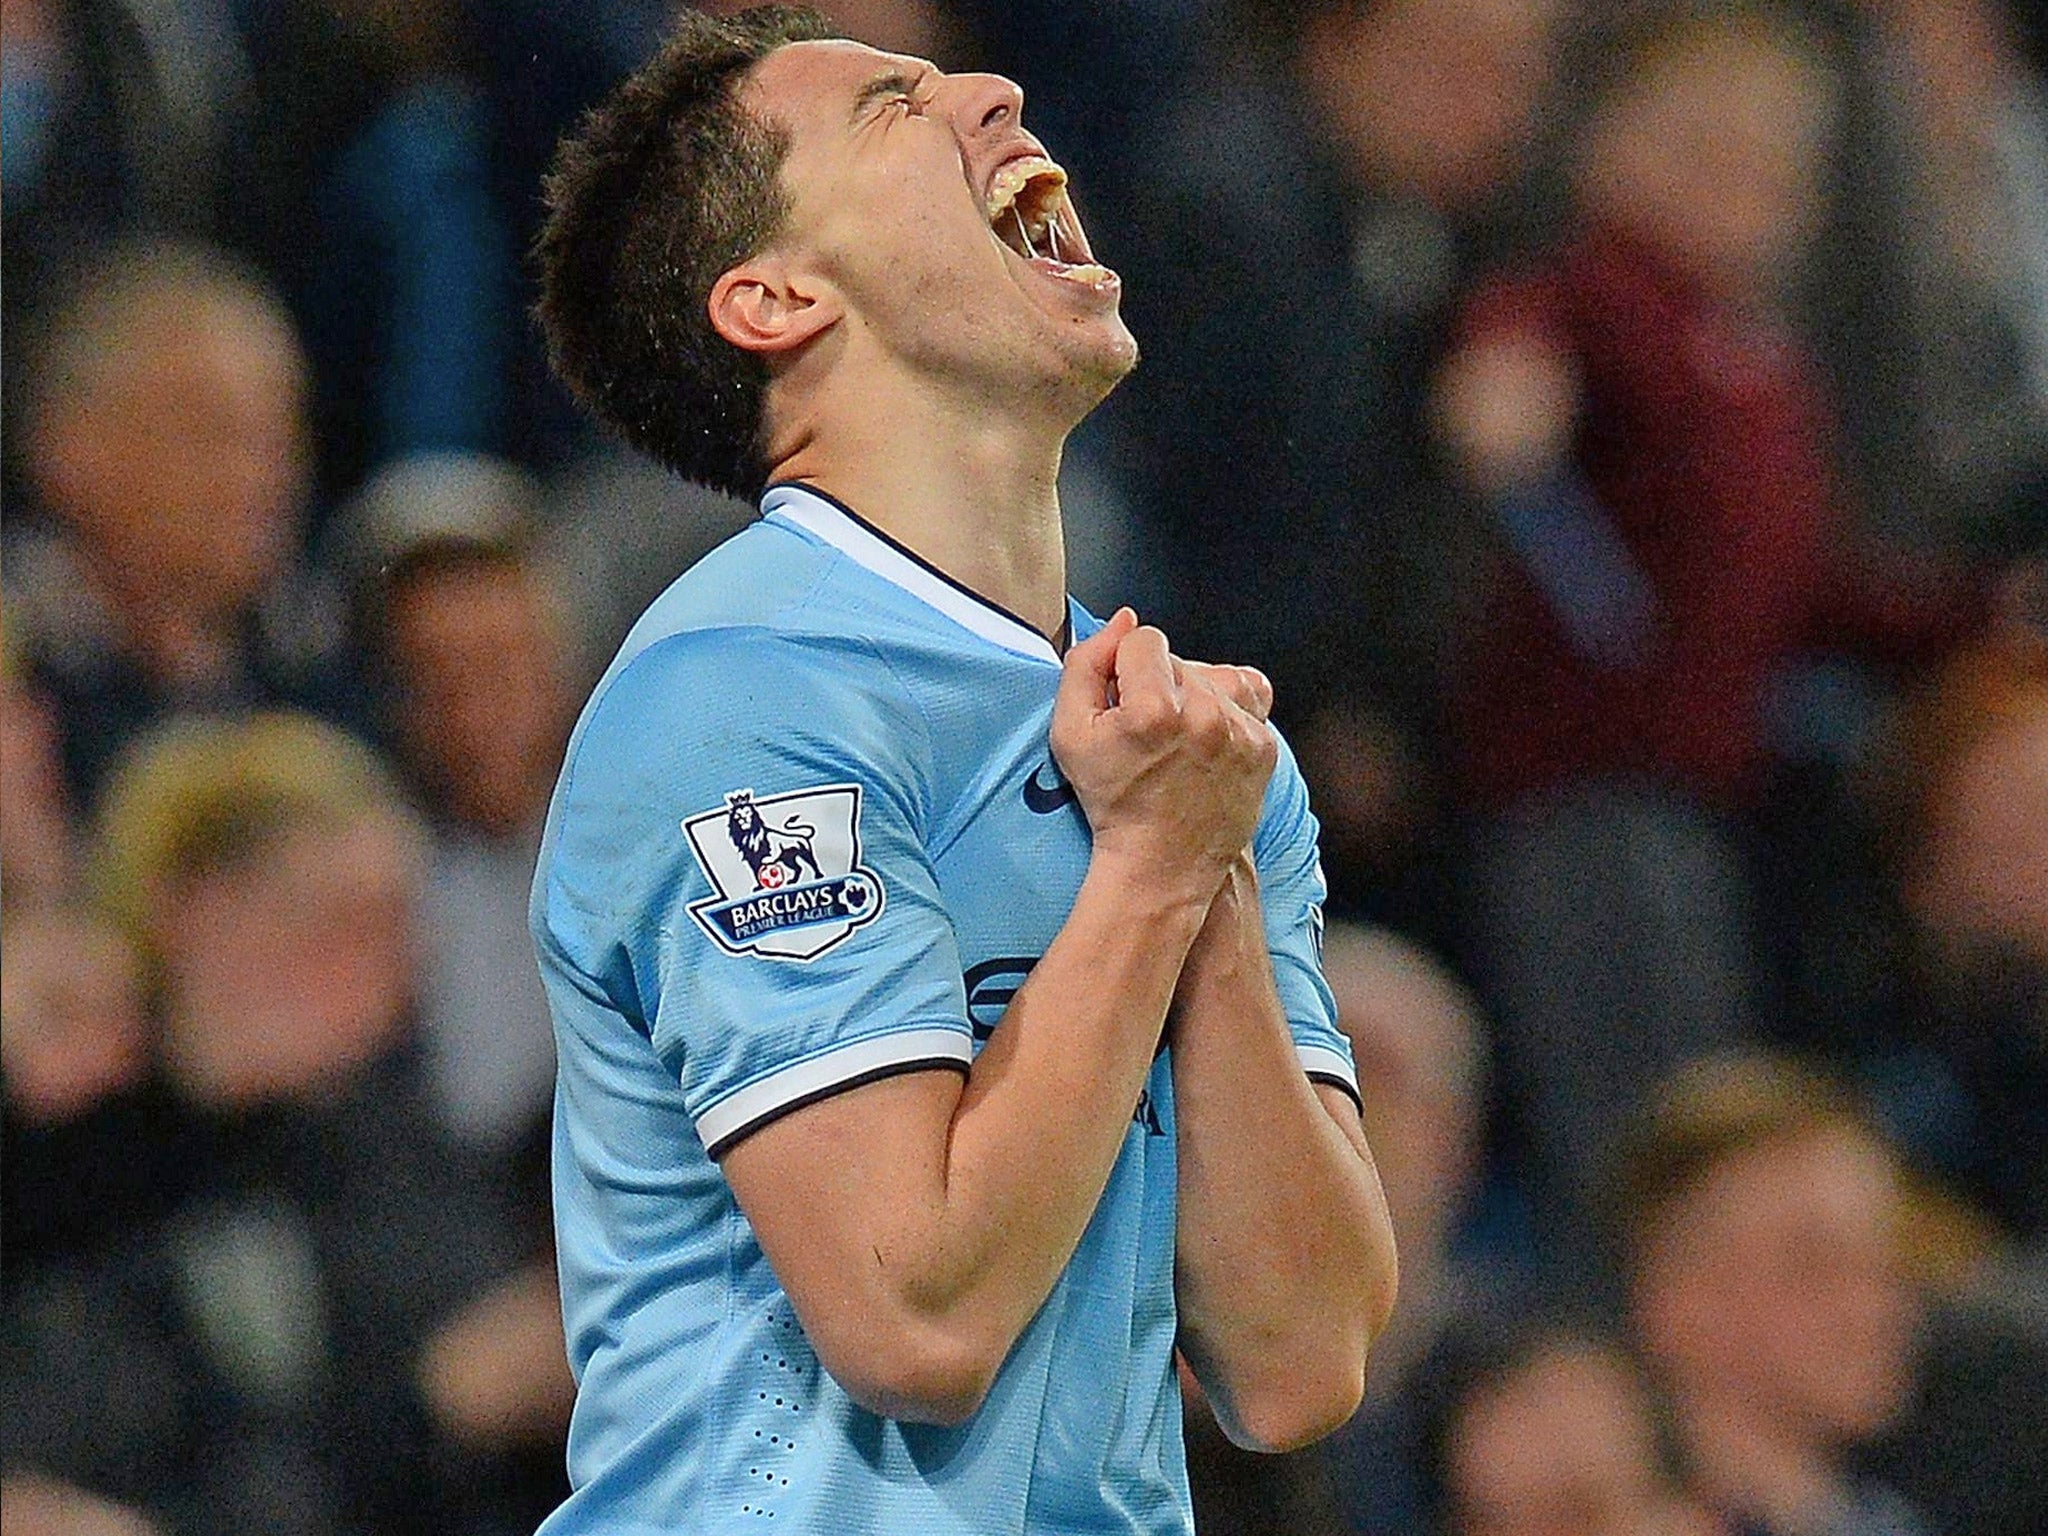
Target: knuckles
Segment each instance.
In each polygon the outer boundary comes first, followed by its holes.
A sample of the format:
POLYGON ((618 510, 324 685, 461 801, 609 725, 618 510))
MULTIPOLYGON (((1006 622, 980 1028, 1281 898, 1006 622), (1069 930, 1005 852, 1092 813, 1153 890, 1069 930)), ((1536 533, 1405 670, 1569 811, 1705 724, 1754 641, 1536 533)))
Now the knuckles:
POLYGON ((1250 714, 1263 721, 1269 715, 1273 700, 1271 681, 1255 667, 1187 662, 1185 666, 1191 686, 1206 686, 1250 714))
POLYGON ((1270 713, 1274 697, 1271 681, 1258 668, 1242 667, 1237 669, 1245 678, 1250 695, 1256 707, 1253 711, 1263 721, 1270 713))
POLYGON ((1067 691, 1055 705, 1048 741, 1054 758, 1077 792, 1099 834, 1104 820, 1154 822, 1182 848, 1213 843, 1235 853, 1249 835, 1278 759, 1277 737, 1266 722, 1272 699, 1272 683, 1255 668, 1181 661, 1172 656, 1162 631, 1143 625, 1121 638, 1116 647, 1108 709, 1103 707, 1101 687, 1067 691))
POLYGON ((1234 706, 1217 696, 1209 695, 1188 710, 1190 733, 1203 747, 1212 751, 1224 751, 1231 746, 1234 734, 1234 706))
POLYGON ((1169 697, 1155 693, 1128 695, 1119 708, 1121 722, 1131 736, 1144 743, 1157 743, 1166 740, 1185 719, 1185 711, 1175 709, 1169 697))
POLYGON ((1254 761, 1259 771, 1262 785, 1269 779, 1277 767, 1279 758, 1278 742, 1272 731, 1261 724, 1256 730, 1253 748, 1254 761))
POLYGON ((1166 635, 1154 626, 1142 625, 1133 630, 1119 642, 1116 653, 1116 665, 1119 678, 1124 678, 1127 673, 1153 672, 1163 682, 1171 682, 1173 662, 1166 635))

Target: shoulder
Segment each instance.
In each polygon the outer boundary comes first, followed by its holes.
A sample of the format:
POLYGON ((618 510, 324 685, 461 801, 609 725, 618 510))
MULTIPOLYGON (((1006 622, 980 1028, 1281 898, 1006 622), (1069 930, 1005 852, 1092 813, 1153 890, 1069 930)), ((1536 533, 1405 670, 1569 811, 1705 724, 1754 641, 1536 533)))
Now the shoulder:
POLYGON ((570 748, 563 787, 579 785, 594 769, 612 777, 690 781, 723 765, 745 765, 760 755, 861 763, 886 776, 922 760, 926 746, 921 714, 897 674, 874 644, 857 635, 744 626, 724 626, 675 632, 650 643, 607 677, 587 708, 570 748))
POLYGON ((573 735, 550 817, 544 861, 557 879, 573 867, 579 885, 594 881, 608 887, 675 849, 678 819, 724 804, 724 796, 744 788, 767 794, 827 784, 856 784, 916 822, 928 799, 930 743, 919 709, 879 650, 861 635, 749 625, 719 625, 681 630, 652 640, 614 666, 594 695, 573 735))
POLYGON ((773 808, 777 826, 860 838, 886 816, 894 824, 921 826, 927 799, 923 743, 886 667, 861 647, 765 629, 722 627, 678 632, 646 646, 610 676, 580 721, 550 808, 527 914, 544 966, 591 978, 631 1016, 659 992, 652 976, 663 935, 679 924, 679 903, 702 889, 707 859, 759 856, 736 839, 735 802, 773 808))

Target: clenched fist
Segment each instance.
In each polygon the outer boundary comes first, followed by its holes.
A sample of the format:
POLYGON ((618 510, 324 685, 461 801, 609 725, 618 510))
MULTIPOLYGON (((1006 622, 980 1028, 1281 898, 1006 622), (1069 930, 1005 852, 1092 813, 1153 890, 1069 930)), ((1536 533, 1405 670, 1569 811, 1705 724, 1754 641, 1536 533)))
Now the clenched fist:
POLYGON ((1253 836, 1279 748, 1265 717, 1271 705, 1271 685, 1254 669, 1186 663, 1172 655, 1165 636, 1124 608, 1096 635, 1069 650, 1053 714, 1050 745, 1093 830, 1097 856, 1127 860, 1147 878, 1184 889, 1191 900, 1212 898, 1230 864, 1253 836))

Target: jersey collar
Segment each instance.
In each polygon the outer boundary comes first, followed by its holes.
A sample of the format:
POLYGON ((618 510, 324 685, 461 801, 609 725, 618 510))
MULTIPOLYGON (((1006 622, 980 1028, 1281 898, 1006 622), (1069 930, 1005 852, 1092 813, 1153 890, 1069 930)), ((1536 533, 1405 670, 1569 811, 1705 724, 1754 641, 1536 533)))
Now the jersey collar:
POLYGON ((814 487, 796 482, 781 482, 768 487, 760 503, 764 517, 790 524, 829 544, 866 569, 888 581, 975 634, 1007 650, 1031 659, 1059 663, 1059 652, 1049 640, 1016 615, 971 590, 933 566, 844 505, 814 487))

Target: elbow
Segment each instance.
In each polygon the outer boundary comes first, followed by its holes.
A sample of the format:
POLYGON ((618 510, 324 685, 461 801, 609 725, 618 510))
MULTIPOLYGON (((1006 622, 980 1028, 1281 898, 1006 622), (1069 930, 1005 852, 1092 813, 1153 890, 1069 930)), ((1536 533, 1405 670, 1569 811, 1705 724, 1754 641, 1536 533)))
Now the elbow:
POLYGON ((963 1331, 925 1322, 906 1322, 893 1326, 861 1328, 833 1349, 820 1342, 821 1364, 858 1405, 882 1418, 941 1426, 956 1426, 973 1417, 989 1393, 1004 1356, 963 1331))
POLYGON ((1339 1335, 1324 1333, 1298 1338, 1279 1372, 1267 1372, 1257 1388, 1233 1405, 1238 1425, 1224 1425, 1228 1435, 1247 1451, 1284 1452, 1302 1448, 1342 1429, 1366 1399, 1366 1371, 1373 1347, 1395 1313, 1395 1298, 1401 1289, 1401 1265, 1391 1222, 1381 1220, 1377 1260, 1361 1268, 1364 1280, 1352 1298, 1352 1327, 1339 1335))
POLYGON ((1294 1451, 1336 1432, 1356 1413, 1364 1398, 1370 1352, 1391 1318, 1397 1283, 1391 1248, 1373 1283, 1357 1295, 1353 1326, 1342 1333, 1301 1332, 1282 1345, 1276 1341, 1259 1352, 1260 1366, 1255 1375, 1240 1379, 1226 1394, 1227 1410, 1219 1403, 1219 1418, 1228 1437, 1241 1448, 1266 1453, 1294 1451))
POLYGON ((1260 1336, 1241 1337, 1229 1352, 1230 1364, 1199 1348, 1194 1355, 1198 1379, 1222 1389, 1210 1395, 1225 1434, 1242 1449, 1271 1453, 1295 1451, 1338 1430, 1356 1413, 1364 1398, 1369 1354, 1391 1319, 1398 1289, 1398 1253, 1383 1204, 1365 1227, 1364 1251, 1323 1271, 1335 1282, 1336 1292, 1312 1291, 1291 1307, 1291 1321, 1260 1336), (1213 1363, 1210 1371, 1202 1370, 1203 1355, 1213 1363))
POLYGON ((1363 1399, 1365 1374, 1362 1354, 1353 1359, 1324 1359, 1255 1390, 1238 1393, 1230 1402, 1228 1417, 1218 1413, 1228 1438, 1242 1449, 1275 1454, 1298 1450, 1335 1432, 1353 1416, 1363 1399))

